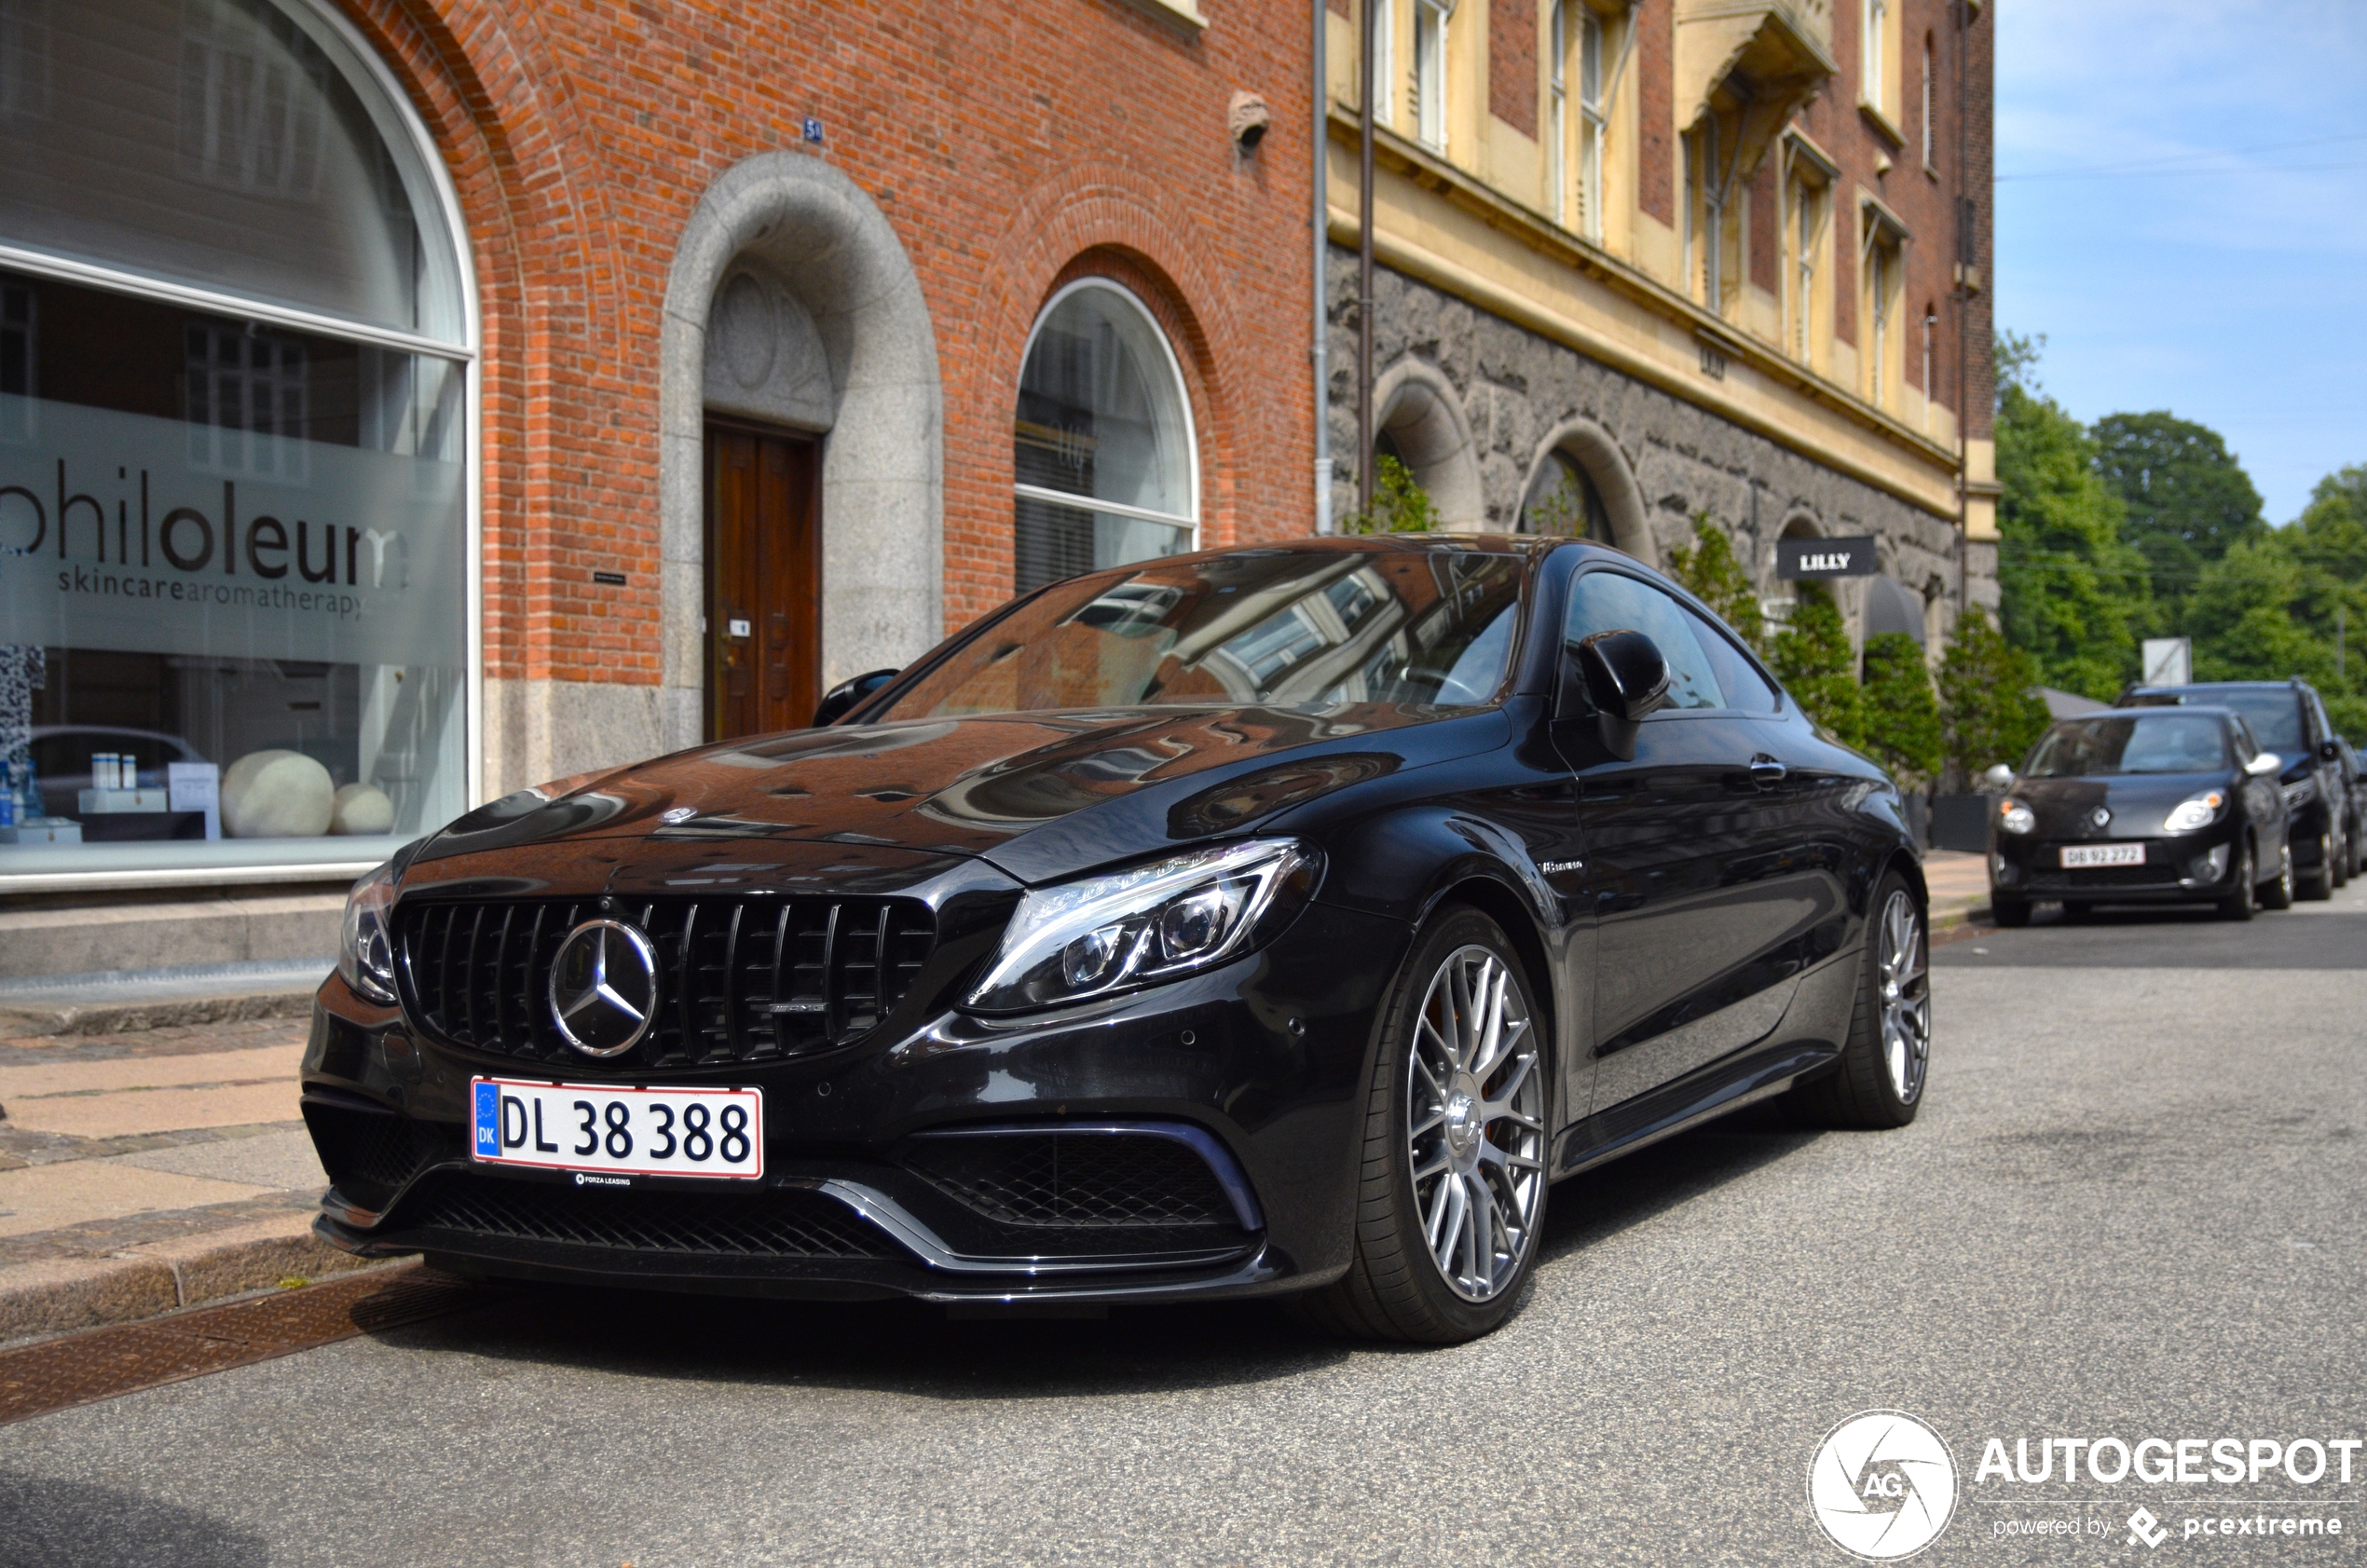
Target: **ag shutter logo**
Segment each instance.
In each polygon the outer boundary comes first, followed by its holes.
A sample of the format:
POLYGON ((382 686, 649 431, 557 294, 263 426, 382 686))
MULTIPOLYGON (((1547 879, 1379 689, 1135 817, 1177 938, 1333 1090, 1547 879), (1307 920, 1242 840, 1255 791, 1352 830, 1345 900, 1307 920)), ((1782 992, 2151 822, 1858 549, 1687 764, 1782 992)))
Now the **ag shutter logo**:
POLYGON ((1937 1538, 1950 1519, 1956 1499, 1957 1473, 1945 1443, 1927 1425, 1899 1411, 1873 1410, 1849 1417, 1828 1432, 1811 1461, 1808 1499, 1820 1527, 1840 1548, 1867 1561, 1886 1561, 1913 1556, 1937 1538))

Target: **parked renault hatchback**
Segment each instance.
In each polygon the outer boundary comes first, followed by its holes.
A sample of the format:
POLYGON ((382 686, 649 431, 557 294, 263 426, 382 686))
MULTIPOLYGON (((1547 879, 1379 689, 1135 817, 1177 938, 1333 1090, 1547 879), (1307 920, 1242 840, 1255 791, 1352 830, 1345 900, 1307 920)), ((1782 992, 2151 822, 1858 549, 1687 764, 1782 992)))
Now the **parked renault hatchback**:
POLYGON ((2060 901, 2067 918, 2078 919, 2099 905, 2210 901, 2231 920, 2250 920, 2256 902, 2273 909, 2290 907, 2293 883, 2288 808, 2278 782, 2279 757, 2259 745, 2237 713, 2223 708, 2120 709, 2058 721, 2041 737, 1991 816, 1990 865, 1992 916, 2004 927, 2028 924, 2034 901, 2060 901))
POLYGON ((1117 1302, 1285 1293, 1337 1330, 1418 1342, 1468 1340, 1505 1319, 1535 1265, 1552 1183, 1689 1125, 1779 1094, 1825 1125, 1900 1127, 1922 1104, 1930 1042, 1923 885, 1896 787, 1877 767, 1823 736, 1744 646, 1695 600, 1626 555, 1573 540, 1402 537, 1331 539, 1178 556, 1057 582, 988 617, 906 669, 832 698, 833 726, 737 740, 497 800, 406 851, 355 889, 338 972, 320 990, 302 1107, 330 1178, 320 1232, 364 1256, 422 1252, 464 1274, 791 1297, 1117 1302))
POLYGON ((2212 682, 2173 687, 2130 687, 2122 693, 2119 707, 2200 705, 2227 708, 2240 715, 2262 746, 2278 755, 2279 782, 2291 812, 2296 895, 2322 901, 2347 879, 2350 861, 2346 788, 2336 735, 2318 693, 2307 682, 2296 678, 2280 682, 2212 682))

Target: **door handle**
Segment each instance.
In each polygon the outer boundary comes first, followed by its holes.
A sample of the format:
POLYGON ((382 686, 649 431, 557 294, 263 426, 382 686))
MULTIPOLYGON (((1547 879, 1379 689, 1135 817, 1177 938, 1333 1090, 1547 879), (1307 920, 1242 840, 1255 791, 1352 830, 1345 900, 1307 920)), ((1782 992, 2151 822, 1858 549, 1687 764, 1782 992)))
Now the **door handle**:
POLYGON ((1787 769, 1782 762, 1765 754, 1759 754, 1752 758, 1747 769, 1753 784, 1762 788, 1773 787, 1787 776, 1787 769))

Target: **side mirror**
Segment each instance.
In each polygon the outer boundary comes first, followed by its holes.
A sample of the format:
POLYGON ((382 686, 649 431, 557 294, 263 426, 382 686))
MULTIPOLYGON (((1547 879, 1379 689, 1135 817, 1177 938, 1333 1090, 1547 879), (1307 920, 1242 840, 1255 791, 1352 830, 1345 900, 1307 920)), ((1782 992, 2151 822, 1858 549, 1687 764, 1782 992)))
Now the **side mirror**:
POLYGON ((1983 775, 1984 781, 2000 790, 2010 789, 2016 776, 2014 770, 2009 765, 2001 763, 1991 766, 1983 775))
POLYGON ((2257 777, 2274 776, 2281 770, 2282 763, 2278 754, 2264 750, 2244 766, 2247 775, 2257 777))
POLYGON ((1631 629, 1599 633, 1581 641, 1576 648, 1578 667, 1596 713, 1605 747, 1621 760, 1633 760, 1640 720, 1667 704, 1670 675, 1663 656, 1647 634, 1631 629))
POLYGON ((2336 742, 2330 740, 2320 743, 2319 753, 2321 759, 2330 762, 2336 762, 2340 760, 2340 747, 2336 742))
POLYGON ((860 675, 833 688, 821 698, 813 720, 813 728, 825 728, 833 725, 901 673, 896 669, 880 669, 860 675))

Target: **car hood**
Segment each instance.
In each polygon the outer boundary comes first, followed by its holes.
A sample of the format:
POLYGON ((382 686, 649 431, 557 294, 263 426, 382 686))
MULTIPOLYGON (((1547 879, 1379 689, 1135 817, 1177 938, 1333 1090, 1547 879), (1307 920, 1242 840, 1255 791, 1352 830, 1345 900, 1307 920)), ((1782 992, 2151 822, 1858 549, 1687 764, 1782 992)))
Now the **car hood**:
POLYGON ((2025 779, 2018 781, 2011 795, 2030 807, 2038 819, 2036 836, 2047 839, 2135 839, 2161 836, 2168 812, 2193 795, 2216 787, 2233 793, 2238 777, 2229 770, 2196 773, 2095 775, 2057 779, 2025 779), (2099 829, 2090 815, 2100 806, 2112 812, 2108 825, 2099 829))
POLYGON ((544 862, 566 840, 612 852, 622 840, 727 848, 741 863, 759 859, 769 839, 983 859, 1021 882, 1038 883, 1174 843, 1240 830, 1351 783, 1501 745, 1511 726, 1503 711, 1358 703, 1326 709, 1167 706, 914 720, 743 738, 625 768, 555 799, 524 791, 468 814, 424 844, 411 865, 482 856, 467 872, 499 873, 499 863, 544 862))

